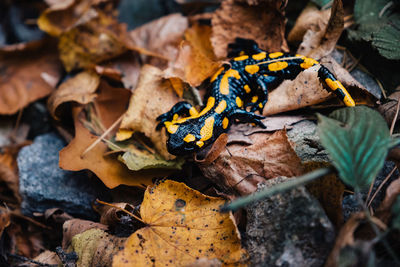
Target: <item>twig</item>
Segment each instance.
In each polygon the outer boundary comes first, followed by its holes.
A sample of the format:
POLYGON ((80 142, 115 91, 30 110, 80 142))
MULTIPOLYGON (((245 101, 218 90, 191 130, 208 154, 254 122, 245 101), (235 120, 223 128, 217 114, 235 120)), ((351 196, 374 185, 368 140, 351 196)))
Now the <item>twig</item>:
POLYGON ((126 213, 132 217, 146 225, 148 224, 146 223, 140 218, 127 210, 117 206, 110 203, 105 202, 98 199, 96 199, 96 203, 97 202, 101 204, 115 208, 122 211, 126 213))
POLYGON ((391 136, 394 130, 394 127, 396 123, 399 111, 400 105, 400 96, 397 100, 398 102, 396 108, 395 116, 394 117, 392 121, 390 130, 390 134, 391 136))
POLYGON ((86 153, 87 153, 92 149, 108 134, 122 121, 124 114, 122 114, 106 131, 91 144, 80 156, 82 158, 84 157, 86 153))
POLYGON ((377 194, 381 189, 383 186, 390 178, 393 174, 397 168, 396 165, 391 171, 385 178, 379 186, 369 201, 367 207, 370 207, 371 204, 375 198, 377 194))
POLYGON ((302 176, 292 178, 288 181, 266 189, 248 196, 239 198, 221 207, 220 212, 225 212, 234 211, 247 205, 251 203, 265 198, 273 195, 279 193, 283 192, 289 189, 303 185, 311 181, 329 174, 333 172, 333 168, 321 168, 323 169, 318 169, 302 176))

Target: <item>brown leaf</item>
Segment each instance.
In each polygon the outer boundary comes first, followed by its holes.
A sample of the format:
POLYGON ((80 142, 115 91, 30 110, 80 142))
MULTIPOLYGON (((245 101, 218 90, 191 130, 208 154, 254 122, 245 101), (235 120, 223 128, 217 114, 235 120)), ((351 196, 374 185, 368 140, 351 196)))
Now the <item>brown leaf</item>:
MULTIPOLYGON (((98 211, 101 215, 100 219, 100 223, 107 225, 114 225, 119 222, 120 222, 121 215, 125 214, 124 212, 117 208, 105 205, 99 208, 98 211)), ((127 203, 112 203, 112 205, 128 211, 131 212, 133 211, 135 207, 127 203)))
MULTIPOLYGON (((60 266, 62 263, 60 259, 56 253, 52 251, 46 250, 33 259, 34 260, 43 264, 60 266)), ((29 263, 25 261, 24 266, 38 266, 36 265, 29 265, 29 263)))
POLYGON ((358 213, 354 213, 350 218, 343 226, 340 231, 336 239, 335 245, 330 254, 325 264, 325 267, 334 267, 339 266, 338 261, 341 249, 345 248, 346 246, 350 246, 354 244, 355 240, 354 238, 354 234, 356 230, 360 224, 365 218, 365 214, 360 212, 358 213))
POLYGON ((4 230, 4 229, 10 225, 10 211, 8 209, 1 207, 0 208, 0 236, 1 238, 4 230))
MULTIPOLYGON (((397 90, 386 98, 384 103, 383 104, 378 106, 378 110, 382 115, 385 119, 389 126, 390 125, 391 125, 396 114, 398 102, 400 98, 400 87, 397 88, 397 90)), ((400 119, 398 116, 397 121, 400 119)))
POLYGON ((52 93, 48 100, 48 106, 50 113, 53 117, 57 119, 56 111, 59 106, 64 103, 73 101, 82 104, 87 104, 93 101, 93 100, 97 95, 95 93, 100 83, 100 77, 95 73, 91 71, 84 71, 69 79, 60 85, 57 90, 52 93))
POLYGON ((73 219, 73 217, 59 208, 50 208, 52 209, 47 209, 44 213, 44 217, 47 222, 50 221, 58 224, 62 224, 67 221, 73 219))
POLYGON ((294 151, 288 139, 285 131, 278 131, 271 135, 264 133, 257 133, 250 136, 252 144, 247 145, 232 143, 228 143, 226 150, 222 152, 216 160, 210 164, 205 164, 199 163, 200 168, 205 176, 214 182, 226 192, 242 195, 246 195, 256 191, 258 183, 268 179, 280 176, 285 176, 289 177, 301 175, 302 171, 302 166, 301 161, 294 151))
POLYGON ((166 146, 167 137, 164 132, 164 130, 160 131, 155 130, 157 123, 156 118, 160 115, 170 110, 171 107, 179 100, 172 87, 170 81, 163 78, 163 72, 157 68, 146 64, 142 69, 137 88, 133 93, 130 102, 129 107, 124 116, 120 128, 143 133, 147 137, 152 141, 157 152, 166 159, 174 159, 175 157, 168 153, 166 146))
MULTIPOLYGON (((307 185, 308 190, 321 204, 330 220, 333 222, 337 229, 339 229, 343 222, 343 218, 342 203, 345 186, 335 174, 331 174, 319 179, 315 180, 307 185)), ((330 164, 323 162, 308 162, 304 164, 305 169, 305 173, 310 172, 313 170, 324 167, 329 167, 330 164)))
POLYGON ((70 244, 73 237, 78 234, 94 228, 105 230, 109 227, 103 224, 97 223, 91 221, 79 219, 72 219, 67 221, 63 224, 63 235, 62 246, 63 250, 66 250, 70 244))
MULTIPOLYGON (((172 15, 165 16, 139 27, 130 32, 129 36, 133 45, 146 49, 154 53, 159 54, 165 58, 173 61, 178 56, 178 46, 182 40, 183 35, 188 26, 188 19, 180 14, 170 14, 172 15)), ((148 58, 145 57, 143 62, 145 63, 154 65, 160 67, 164 67, 167 63, 165 59, 160 61, 160 59, 152 57, 148 58)))
POLYGON ((117 19, 111 16, 107 15, 103 11, 91 9, 92 14, 90 18, 82 23, 61 34, 59 42, 60 58, 63 63, 65 68, 68 72, 74 69, 91 67, 95 64, 117 56, 126 51, 125 43, 127 38, 126 25, 118 23, 117 19))
POLYGON ((280 5, 280 1, 269 1, 250 6, 234 0, 227 0, 221 3, 221 7, 214 12, 212 19, 212 33, 211 42, 214 48, 215 55, 219 58, 225 58, 227 54, 227 47, 229 43, 233 43, 236 37, 251 39, 256 41, 263 50, 270 51, 288 51, 288 47, 284 37, 285 23, 285 19, 280 5), (279 6, 276 4, 279 2, 279 6))
POLYGON ((56 54, 51 51, 47 51, 42 47, 40 50, 28 51, 21 53, 12 53, 0 58, 0 114, 5 115, 13 114, 33 102, 50 94, 53 90, 55 83, 59 81, 61 70, 61 66, 56 54), (46 81, 52 80, 51 85, 46 81))
POLYGON ((331 14, 328 22, 326 26, 321 26, 319 31, 308 30, 304 36, 302 44, 298 47, 297 53, 313 58, 318 59, 330 54, 333 50, 344 28, 344 14, 343 5, 341 0, 334 0, 332 5, 331 14))
POLYGON ((383 201, 381 203, 376 213, 376 217, 377 217, 387 225, 389 221, 392 216, 392 206, 395 202, 397 198, 400 194, 400 179, 398 178, 395 180, 387 187, 385 197, 383 201))
POLYGON ((181 43, 177 60, 169 63, 169 68, 165 70, 165 77, 178 77, 189 84, 194 87, 198 86, 207 78, 217 71, 221 64, 217 62, 210 42, 211 30, 211 26, 195 24, 185 31, 185 40, 181 43))

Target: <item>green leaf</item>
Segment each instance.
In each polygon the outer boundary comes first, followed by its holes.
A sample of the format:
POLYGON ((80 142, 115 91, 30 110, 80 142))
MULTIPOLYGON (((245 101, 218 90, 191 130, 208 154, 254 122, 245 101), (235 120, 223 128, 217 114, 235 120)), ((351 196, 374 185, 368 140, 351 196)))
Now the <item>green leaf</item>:
POLYGON ((322 145, 326 148, 334 165, 338 171, 342 181, 348 185, 360 190, 368 186, 383 166, 385 157, 392 142, 387 124, 381 115, 377 112, 365 106, 358 106, 351 108, 344 108, 335 111, 328 117, 318 114, 319 123, 318 128, 322 145))
POLYGON ((332 0, 312 0, 310 1, 320 7, 324 7, 328 5, 330 3, 334 1, 332 0))
POLYGON ((378 31, 373 34, 372 45, 376 47, 381 55, 389 59, 394 59, 392 60, 400 59, 400 15, 394 15, 390 17, 389 22, 378 31))
POLYGON ((400 230, 400 195, 398 195, 396 200, 391 209, 393 217, 392 218, 391 224, 394 229, 400 230))

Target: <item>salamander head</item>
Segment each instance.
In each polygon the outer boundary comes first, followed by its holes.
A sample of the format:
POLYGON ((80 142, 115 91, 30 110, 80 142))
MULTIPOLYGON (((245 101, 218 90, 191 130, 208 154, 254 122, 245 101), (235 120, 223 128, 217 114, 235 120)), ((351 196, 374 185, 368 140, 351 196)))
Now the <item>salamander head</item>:
POLYGON ((188 128, 191 128, 190 125, 180 125, 178 129, 175 133, 169 135, 169 138, 167 142, 167 146, 168 152, 174 155, 179 156, 187 155, 194 152, 198 151, 200 148, 196 143, 198 142, 198 139, 195 134, 191 134, 192 131, 188 128))

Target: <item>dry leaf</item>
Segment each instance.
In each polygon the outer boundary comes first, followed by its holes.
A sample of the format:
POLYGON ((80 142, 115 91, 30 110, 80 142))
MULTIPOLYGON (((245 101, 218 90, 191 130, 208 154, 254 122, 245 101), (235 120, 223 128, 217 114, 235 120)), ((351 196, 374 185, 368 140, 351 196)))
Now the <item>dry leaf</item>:
POLYGON ((169 68, 165 70, 165 78, 178 77, 189 84, 194 87, 198 86, 207 78, 214 74, 221 65, 221 64, 217 62, 210 42, 211 30, 211 26, 195 24, 185 31, 185 40, 181 43, 177 60, 169 63, 169 68))
MULTIPOLYGON (((61 266, 62 264, 62 263, 60 259, 56 253, 52 251, 46 250, 40 254, 33 259, 34 260, 43 264, 61 266)), ((35 264, 29 264, 29 262, 25 262, 24 265, 25 266, 39 266, 35 264)))
POLYGON ((93 15, 85 22, 61 34, 59 42, 60 58, 63 63, 65 68, 68 72, 74 69, 91 67, 95 64, 117 56, 126 51, 125 43, 127 38, 126 25, 118 23, 117 19, 107 15, 101 11, 92 9, 93 15))
POLYGON ((127 238, 124 238, 113 236, 103 231, 103 230, 94 228, 86 231, 80 234, 73 236, 71 244, 71 249, 77 253, 78 257, 77 266, 93 267, 102 266, 111 266, 113 258, 113 255, 123 248, 123 244, 127 238))
POLYGON ((188 19, 180 14, 171 14, 148 23, 135 29, 129 33, 132 45, 143 48, 157 54, 159 54, 165 58, 161 62, 159 58, 145 58, 143 63, 151 64, 160 67, 166 66, 167 61, 165 59, 172 60, 176 58, 178 54, 178 46, 182 40, 183 35, 188 26, 188 19))
POLYGON ((57 119, 56 112, 57 108, 63 103, 72 101, 77 102, 81 104, 87 104, 93 101, 93 99, 97 96, 95 93, 100 83, 100 77, 95 73, 91 71, 84 71, 69 79, 60 85, 57 90, 52 93, 48 100, 48 106, 50 113, 53 117, 57 119))
POLYGON ((181 183, 167 180, 152 188, 147 188, 140 211, 141 217, 147 226, 137 231, 127 239, 124 249, 113 258, 113 267, 126 266, 167 266, 183 266, 191 263, 201 258, 206 258, 210 259, 217 258, 225 264, 231 264, 240 262, 246 254, 241 248, 239 234, 231 214, 221 214, 218 210, 220 205, 225 203, 224 199, 205 196, 181 183))
POLYGON ((107 230, 108 228, 109 227, 103 224, 97 223, 91 221, 79 219, 72 219, 67 221, 63 224, 63 235, 62 246, 63 250, 67 249, 71 243, 72 238, 76 235, 82 233, 86 231, 94 228, 98 229, 107 230))
MULTIPOLYGON (((342 205, 343 197, 345 186, 335 174, 331 174, 319 179, 315 180, 307 185, 307 188, 314 197, 318 199, 325 211, 327 215, 336 227, 336 229, 339 229, 343 222, 343 216, 342 205)), ((330 164, 323 162, 308 162, 304 164, 305 169, 305 173, 309 172, 316 169, 324 167, 329 167, 330 164)))
POLYGON ((44 51, 43 46, 40 50, 28 51, 21 53, 11 54, 0 58, 0 69, 2 70, 0 74, 0 114, 5 115, 13 114, 33 102, 50 94, 53 90, 55 84, 47 82, 50 78, 57 83, 60 77, 61 70, 61 66, 56 54, 51 51, 44 51))
POLYGON ((221 7, 215 11, 212 17, 212 33, 211 42, 214 48, 215 55, 219 58, 225 58, 227 55, 227 47, 229 43, 233 43, 237 37, 255 40, 263 50, 274 52, 275 51, 288 51, 288 47, 284 37, 285 21, 280 0, 267 3, 263 2, 258 5, 254 5, 250 6, 242 3, 238 3, 234 0, 227 0, 222 2, 221 7))
POLYGON ((257 191, 257 183, 280 176, 285 176, 289 177, 301 175, 302 171, 302 167, 301 160, 296 154, 287 138, 286 131, 278 131, 271 135, 264 133, 257 133, 250 135, 251 145, 233 142, 229 143, 226 149, 215 161, 210 164, 199 164, 201 170, 205 176, 222 188, 224 192, 228 192, 232 194, 246 195, 257 191))
POLYGON ((1 207, 0 208, 0 237, 1 239, 4 229, 10 225, 10 211, 8 209, 1 207))
MULTIPOLYGON (((382 104, 378 106, 378 110, 382 115, 390 126, 396 114, 398 102, 400 98, 400 94, 399 87, 397 87, 395 92, 390 95, 386 98, 385 103, 382 104)), ((397 118, 397 122, 400 119, 400 118, 397 118)))
POLYGON ((121 123, 120 128, 142 133, 152 141, 157 152, 164 158, 168 160, 176 158, 168 153, 166 146, 167 137, 163 131, 155 131, 157 123, 156 118, 160 115, 168 111, 179 99, 171 85, 170 81, 163 78, 163 72, 157 68, 146 64, 142 69, 137 88, 132 95, 128 109, 121 123))
MULTIPOLYGON (((98 212, 101 214, 100 223, 107 225, 114 225, 118 223, 120 221, 121 215, 125 215, 125 213, 119 209, 118 209, 114 207, 104 205, 99 208, 98 212)), ((135 209, 135 207, 127 203, 112 203, 112 205, 128 211, 131 212, 135 209)))
POLYGON ((387 187, 384 200, 381 203, 377 211, 376 212, 376 217, 377 217, 387 225, 389 221, 392 216, 392 206, 395 202, 397 198, 400 194, 400 179, 398 178, 395 180, 387 187))
POLYGON ((319 59, 330 54, 333 50, 344 28, 344 14, 343 5, 341 0, 334 0, 332 5, 331 14, 328 22, 326 26, 321 26, 319 30, 315 31, 313 29, 309 29, 304 36, 303 41, 300 45, 297 51, 298 54, 301 54, 312 58, 319 59))

